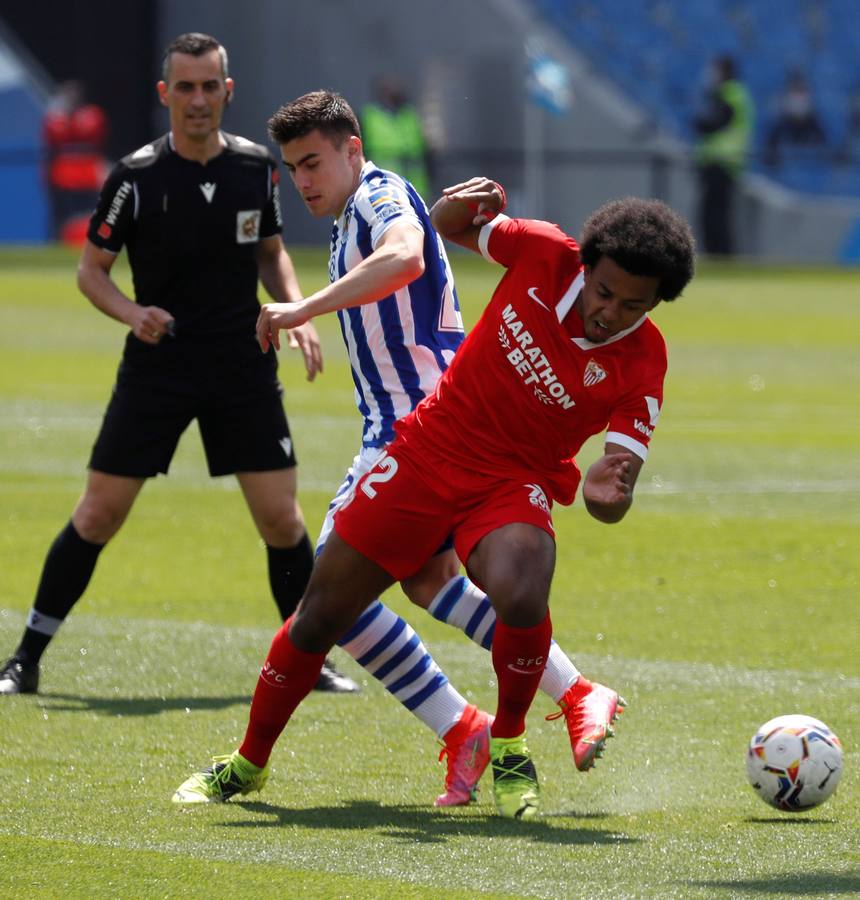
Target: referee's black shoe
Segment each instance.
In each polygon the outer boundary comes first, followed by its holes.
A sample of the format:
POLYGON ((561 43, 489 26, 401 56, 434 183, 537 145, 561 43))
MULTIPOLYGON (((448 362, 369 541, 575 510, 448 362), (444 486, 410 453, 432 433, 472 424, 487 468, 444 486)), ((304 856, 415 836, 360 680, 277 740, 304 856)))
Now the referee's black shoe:
POLYGON ((350 678, 337 671, 328 658, 323 663, 319 678, 314 688, 315 691, 338 693, 352 693, 361 691, 358 684, 350 678))
POLYGON ((29 693, 33 694, 37 693, 39 678, 39 667, 38 663, 29 662, 14 656, 5 662, 0 670, 0 695, 23 694, 29 693))

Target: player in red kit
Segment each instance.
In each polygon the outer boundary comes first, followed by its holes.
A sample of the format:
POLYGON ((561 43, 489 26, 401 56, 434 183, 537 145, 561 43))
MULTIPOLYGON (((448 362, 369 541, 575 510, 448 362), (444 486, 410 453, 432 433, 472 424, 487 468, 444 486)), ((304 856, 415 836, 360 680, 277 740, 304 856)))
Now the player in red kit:
POLYGON ((312 687, 327 652, 377 593, 418 570, 450 534, 471 578, 486 590, 498 615, 491 652, 498 683, 498 705, 490 733, 496 807, 504 817, 531 818, 539 804, 538 780, 525 739, 525 718, 542 676, 552 632, 547 601, 556 557, 551 506, 572 503, 581 478, 574 456, 587 438, 606 429, 605 453, 587 471, 581 490, 588 513, 604 523, 620 522, 632 503, 633 489, 660 413, 666 360, 664 340, 647 315, 660 301, 676 299, 693 275, 694 245, 688 224, 663 203, 630 198, 604 205, 586 223, 582 244, 545 222, 503 217, 504 192, 494 181, 478 177, 446 190, 431 212, 434 225, 441 235, 507 267, 484 313, 431 395, 397 425, 397 436, 335 517, 335 531, 318 561, 299 609, 275 637, 255 691, 247 733, 240 749, 187 781, 218 782, 220 799, 259 788, 265 782, 270 751, 295 708, 312 687))

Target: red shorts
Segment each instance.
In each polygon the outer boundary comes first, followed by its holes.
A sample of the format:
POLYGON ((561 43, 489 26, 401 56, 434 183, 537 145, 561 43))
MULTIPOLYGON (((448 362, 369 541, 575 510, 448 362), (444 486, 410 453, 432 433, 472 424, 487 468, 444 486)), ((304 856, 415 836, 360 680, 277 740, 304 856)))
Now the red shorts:
POLYGON ((466 562, 478 542, 490 532, 512 523, 532 524, 555 538, 551 515, 551 503, 540 486, 464 470, 450 463, 435 463, 431 469, 421 469, 421 459, 405 451, 401 440, 395 440, 367 474, 356 483, 353 495, 334 516, 334 528, 340 537, 399 581, 417 573, 451 534, 458 558, 466 562))

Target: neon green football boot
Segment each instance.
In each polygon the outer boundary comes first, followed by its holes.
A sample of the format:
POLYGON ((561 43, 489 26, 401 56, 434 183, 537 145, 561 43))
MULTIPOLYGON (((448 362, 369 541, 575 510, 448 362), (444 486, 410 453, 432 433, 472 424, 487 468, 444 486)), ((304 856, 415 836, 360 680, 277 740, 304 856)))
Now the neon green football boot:
POLYGON ((237 794, 245 794, 262 789, 269 777, 269 764, 262 768, 256 766, 244 758, 236 750, 232 754, 213 758, 213 765, 192 775, 177 789, 172 798, 172 802, 186 804, 195 803, 222 802, 237 794))
POLYGON ((525 732, 517 738, 490 738, 490 756, 494 780, 493 789, 497 809, 502 816, 509 818, 531 819, 537 815, 539 804, 539 787, 536 771, 525 741, 525 732))

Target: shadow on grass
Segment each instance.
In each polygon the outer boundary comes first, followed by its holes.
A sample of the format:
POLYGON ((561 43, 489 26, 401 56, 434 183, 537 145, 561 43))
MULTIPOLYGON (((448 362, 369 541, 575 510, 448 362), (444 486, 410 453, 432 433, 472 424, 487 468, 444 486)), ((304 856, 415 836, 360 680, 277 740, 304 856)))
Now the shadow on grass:
POLYGON ((787 813, 786 815, 780 816, 776 815, 767 817, 747 817, 744 821, 751 824, 763 824, 777 826, 796 826, 829 825, 836 824, 836 820, 828 819, 791 817, 796 814, 787 813))
POLYGON ((572 809, 565 812, 548 813, 541 816, 544 819, 567 819, 590 820, 597 820, 610 818, 610 814, 605 812, 595 811, 597 812, 580 812, 572 809))
POLYGON ((220 824, 227 828, 253 828, 298 827, 329 830, 373 830, 388 838, 410 843, 444 843, 450 838, 472 833, 485 837, 514 837, 539 843, 565 845, 616 845, 639 843, 638 839, 605 830, 562 826, 557 815, 552 823, 545 818, 525 822, 503 819, 488 808, 486 812, 453 813, 419 805, 383 805, 368 801, 352 801, 344 805, 291 809, 260 802, 232 802, 246 811, 272 816, 267 820, 226 821, 220 824))
POLYGON ((746 879, 731 881, 696 881, 691 883, 696 886, 714 890, 723 889, 732 891, 735 896, 740 892, 746 893, 779 894, 794 897, 809 895, 822 897, 842 894, 847 895, 860 893, 860 870, 846 873, 817 872, 798 874, 774 875, 768 878, 746 879))
POLYGON ((166 712, 191 710, 196 711, 220 710, 238 704, 250 706, 250 697, 246 694, 234 696, 204 697, 132 697, 114 696, 104 697, 75 695, 58 693, 40 693, 38 697, 40 706, 51 712, 95 712, 107 716, 120 716, 125 717, 157 715, 166 712))

